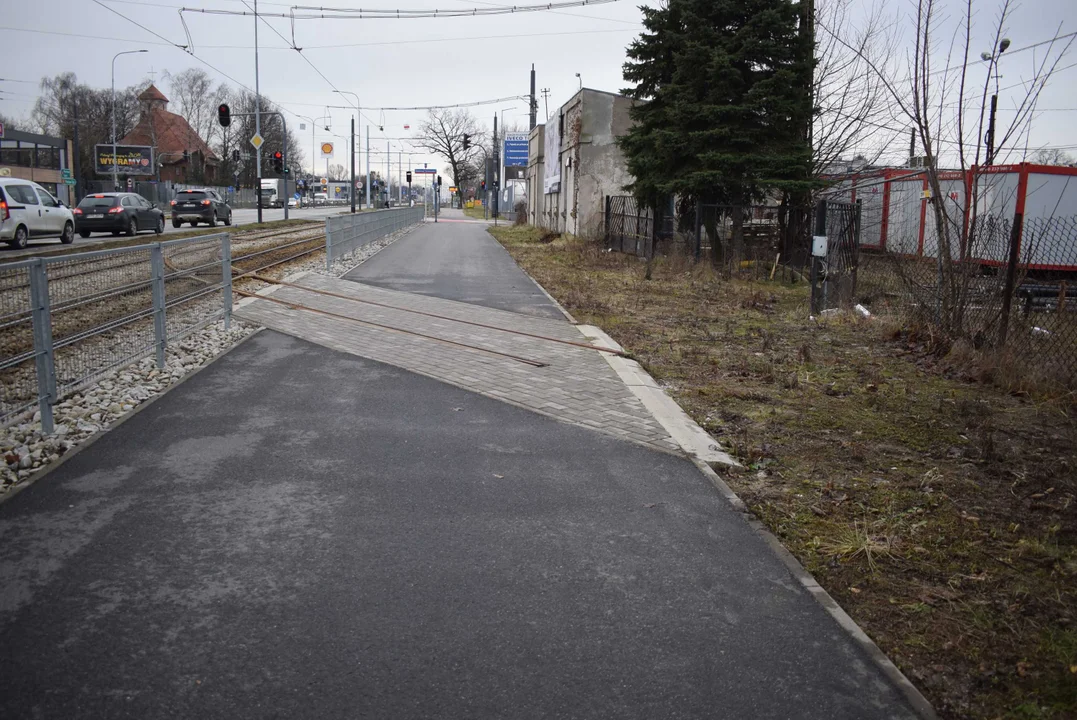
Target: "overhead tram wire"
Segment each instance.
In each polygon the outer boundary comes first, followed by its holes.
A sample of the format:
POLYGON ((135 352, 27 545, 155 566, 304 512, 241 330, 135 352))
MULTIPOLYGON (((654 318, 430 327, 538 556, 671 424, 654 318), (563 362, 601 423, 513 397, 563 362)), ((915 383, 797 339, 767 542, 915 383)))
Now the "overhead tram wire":
MULTIPOLYGON (((170 40, 162 35, 112 8, 107 6, 102 0, 91 0, 110 12, 148 32, 168 44, 182 51, 202 64, 250 93, 254 93, 253 89, 197 55, 187 46, 170 40)), ((298 118, 297 114, 279 104, 270 101, 266 104, 271 108, 275 107, 298 118)), ((263 103, 267 101, 263 97, 263 103)))
MULTIPOLYGON (((293 6, 288 13, 263 13, 269 17, 277 17, 293 20, 312 20, 325 19, 348 20, 440 18, 488 16, 540 12, 548 12, 567 8, 611 4, 622 0, 563 0, 559 2, 551 2, 535 5, 501 6, 479 8, 442 10, 438 9, 409 10, 403 9, 379 8, 364 9, 360 8, 339 8, 312 6, 293 6)), ((215 8, 200 8, 182 7, 179 12, 191 12, 214 15, 249 16, 252 12, 215 8)))

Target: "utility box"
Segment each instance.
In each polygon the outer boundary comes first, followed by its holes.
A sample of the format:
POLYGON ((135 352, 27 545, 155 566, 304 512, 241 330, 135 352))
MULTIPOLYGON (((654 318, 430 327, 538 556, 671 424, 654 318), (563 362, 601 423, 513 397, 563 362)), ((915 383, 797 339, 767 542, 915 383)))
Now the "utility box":
POLYGON ((827 253, 828 244, 826 235, 818 235, 814 236, 813 235, 812 252, 813 257, 825 257, 827 253))

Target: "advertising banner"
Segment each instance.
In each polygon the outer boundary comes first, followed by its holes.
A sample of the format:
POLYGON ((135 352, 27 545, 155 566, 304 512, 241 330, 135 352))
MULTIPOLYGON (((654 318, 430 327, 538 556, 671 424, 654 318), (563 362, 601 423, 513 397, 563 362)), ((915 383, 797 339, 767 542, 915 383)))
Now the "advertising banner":
POLYGON ((545 124, 544 137, 544 167, 543 190, 544 194, 556 193, 560 191, 561 170, 560 165, 560 145, 559 118, 552 118, 545 124))
POLYGON ((95 145, 95 172, 100 175, 111 175, 115 166, 117 173, 125 175, 153 175, 155 171, 153 147, 146 146, 117 145, 115 158, 113 156, 113 146, 109 144, 105 145, 95 145))

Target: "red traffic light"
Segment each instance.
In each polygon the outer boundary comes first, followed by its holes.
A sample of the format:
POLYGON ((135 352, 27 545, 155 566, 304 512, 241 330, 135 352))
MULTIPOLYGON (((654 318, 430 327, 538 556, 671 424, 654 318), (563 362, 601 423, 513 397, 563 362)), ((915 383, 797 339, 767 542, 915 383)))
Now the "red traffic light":
POLYGON ((276 151, 273 156, 275 160, 281 160, 283 159, 283 155, 281 151, 276 151))
POLYGON ((231 120, 229 104, 222 103, 218 108, 218 116, 219 124, 223 127, 229 127, 231 120))

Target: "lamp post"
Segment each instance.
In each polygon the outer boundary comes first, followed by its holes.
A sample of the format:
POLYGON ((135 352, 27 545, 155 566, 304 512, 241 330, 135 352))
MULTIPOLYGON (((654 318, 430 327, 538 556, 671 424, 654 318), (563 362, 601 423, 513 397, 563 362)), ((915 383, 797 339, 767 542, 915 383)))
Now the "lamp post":
POLYGON ((116 54, 112 59, 111 88, 111 98, 112 110, 111 114, 112 136, 112 148, 113 152, 112 159, 113 170, 112 173, 114 190, 118 188, 117 148, 116 125, 115 90, 115 61, 120 55, 146 53, 149 50, 141 49, 132 51, 123 51, 116 54))
POLYGON ((311 178, 312 180, 310 190, 311 201, 313 206, 314 189, 313 177, 317 172, 315 161, 316 155, 316 150, 315 127, 318 121, 323 121, 331 118, 327 116, 322 116, 318 118, 312 118, 307 116, 297 115, 297 116, 311 123, 312 141, 312 152, 311 161, 312 165, 311 178))
MULTIPOLYGON (((351 137, 350 160, 351 182, 349 190, 349 195, 351 199, 351 212, 355 213, 355 198, 357 189, 355 186, 355 116, 353 115, 351 121, 351 137)), ((345 95, 352 95, 355 99, 355 107, 357 112, 359 112, 359 97, 355 92, 334 90, 335 93, 345 95)))
POLYGON ((989 62, 989 73, 994 69, 995 87, 995 93, 991 96, 989 122, 985 140, 986 144, 986 165, 992 165, 995 153, 995 121, 997 108, 998 84, 999 77, 998 72, 998 61, 1001 54, 1010 46, 1011 42, 1008 38, 1003 38, 999 43, 996 54, 985 53, 980 54, 982 59, 989 62))

